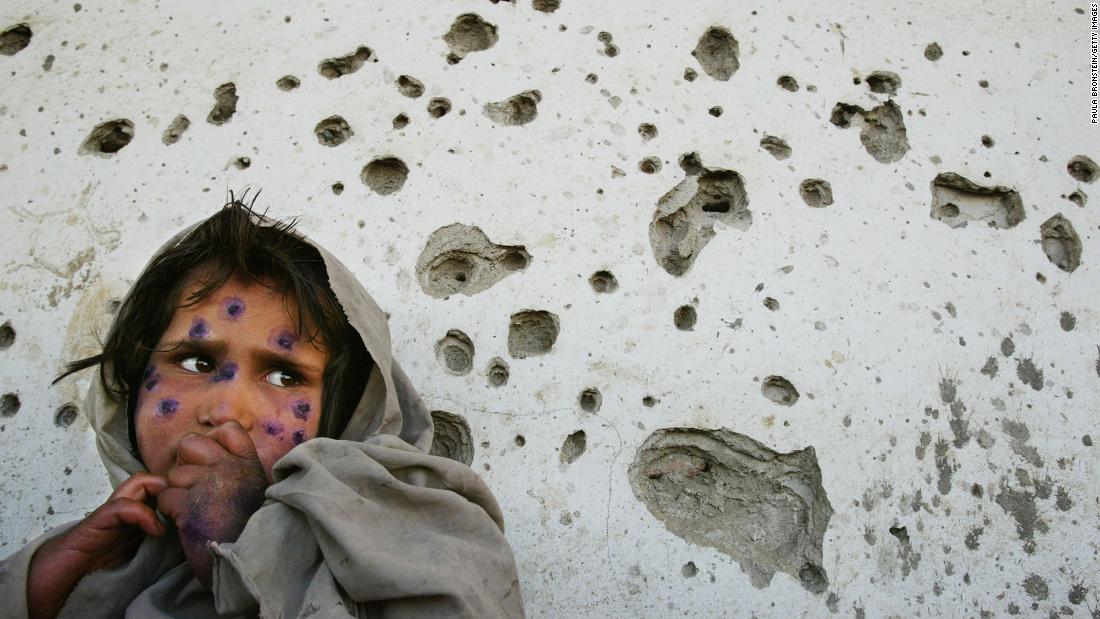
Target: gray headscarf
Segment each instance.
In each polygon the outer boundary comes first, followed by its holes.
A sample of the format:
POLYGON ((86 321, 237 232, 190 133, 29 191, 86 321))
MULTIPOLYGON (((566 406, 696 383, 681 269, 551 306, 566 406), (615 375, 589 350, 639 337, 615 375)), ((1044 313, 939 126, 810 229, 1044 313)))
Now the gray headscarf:
MULTIPOLYGON (((363 286, 339 260, 307 237, 323 258, 331 287, 353 327, 358 331, 374 363, 358 405, 339 439, 315 438, 294 448, 276 463, 264 505, 252 515, 236 542, 210 545, 215 555, 212 590, 203 589, 184 559, 174 527, 163 539, 146 538, 131 561, 121 566, 87 575, 74 589, 58 617, 188 617, 246 616, 281 617, 521 617, 523 609, 514 557, 503 531, 503 515, 491 492, 477 474, 461 463, 427 454, 433 437, 432 418, 393 354, 386 316, 363 286)), ((114 487, 145 467, 130 452, 125 403, 116 403, 94 379, 84 407, 95 433, 98 450, 114 487)), ((74 525, 75 521, 50 530, 0 564, 0 598, 7 601, 0 616, 26 617, 26 579, 33 553, 45 542, 74 525)), ((177 245, 199 222, 177 233, 157 251, 154 257, 177 245)), ((272 221, 256 215, 256 223, 269 226, 272 221)))

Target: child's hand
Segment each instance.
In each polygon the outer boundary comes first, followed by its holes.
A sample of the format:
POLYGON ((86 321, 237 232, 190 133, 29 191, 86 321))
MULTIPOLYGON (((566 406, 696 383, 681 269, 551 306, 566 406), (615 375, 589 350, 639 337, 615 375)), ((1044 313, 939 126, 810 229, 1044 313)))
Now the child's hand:
POLYGON ((148 502, 167 488, 168 484, 164 477, 147 473, 138 473, 119 485, 106 502, 69 530, 43 544, 36 552, 30 565, 27 590, 28 610, 31 617, 51 617, 55 616, 79 580, 94 571, 116 567, 129 560, 146 536, 161 537, 166 531, 148 502))
POLYGON ((267 484, 266 475, 252 439, 237 421, 229 421, 216 427, 207 435, 192 433, 184 436, 178 443, 176 464, 167 474, 168 488, 158 495, 157 506, 160 511, 176 523, 185 555, 198 579, 209 589, 213 557, 206 547, 208 541, 231 542, 236 540, 251 515, 262 505, 267 484))

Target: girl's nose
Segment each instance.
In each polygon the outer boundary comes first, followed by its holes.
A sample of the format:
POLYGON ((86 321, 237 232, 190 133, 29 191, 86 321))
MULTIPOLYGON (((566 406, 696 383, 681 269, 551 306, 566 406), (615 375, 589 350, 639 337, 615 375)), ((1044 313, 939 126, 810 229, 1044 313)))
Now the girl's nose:
POLYGON ((218 368, 212 377, 203 406, 198 418, 201 423, 216 426, 231 420, 237 421, 247 432, 252 428, 254 420, 253 410, 256 402, 256 396, 253 392, 255 387, 241 373, 236 363, 228 362, 218 368))

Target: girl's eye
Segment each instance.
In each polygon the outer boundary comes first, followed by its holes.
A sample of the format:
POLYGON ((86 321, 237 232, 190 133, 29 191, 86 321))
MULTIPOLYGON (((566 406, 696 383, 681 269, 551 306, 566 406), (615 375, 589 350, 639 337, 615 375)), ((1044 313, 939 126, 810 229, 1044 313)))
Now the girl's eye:
POLYGON ((266 379, 270 384, 281 387, 291 387, 298 386, 301 382, 299 378, 292 373, 285 370, 275 370, 267 374, 266 379))
POLYGON ((207 373, 213 371, 215 365, 207 358, 200 355, 194 355, 185 357, 179 361, 179 365, 186 370, 195 373, 207 373))

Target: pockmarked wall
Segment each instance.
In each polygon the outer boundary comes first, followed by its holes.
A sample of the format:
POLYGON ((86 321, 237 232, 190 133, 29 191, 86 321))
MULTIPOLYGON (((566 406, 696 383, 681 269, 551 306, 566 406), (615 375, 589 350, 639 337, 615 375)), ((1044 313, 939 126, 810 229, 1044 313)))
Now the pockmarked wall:
POLYGON ((120 297, 151 253, 177 229, 215 212, 231 189, 263 189, 257 205, 299 224, 352 267, 389 314, 395 352, 438 421, 435 452, 468 462, 483 475, 503 506, 530 616, 1097 616, 1100 410, 1100 182, 1096 93, 1096 5, 1085 2, 602 2, 542 0, 384 3, 8 2, 0 4, 0 265, 0 554, 7 555, 49 527, 82 517, 110 493, 81 404, 92 372, 50 385, 66 362, 94 352, 120 297))

